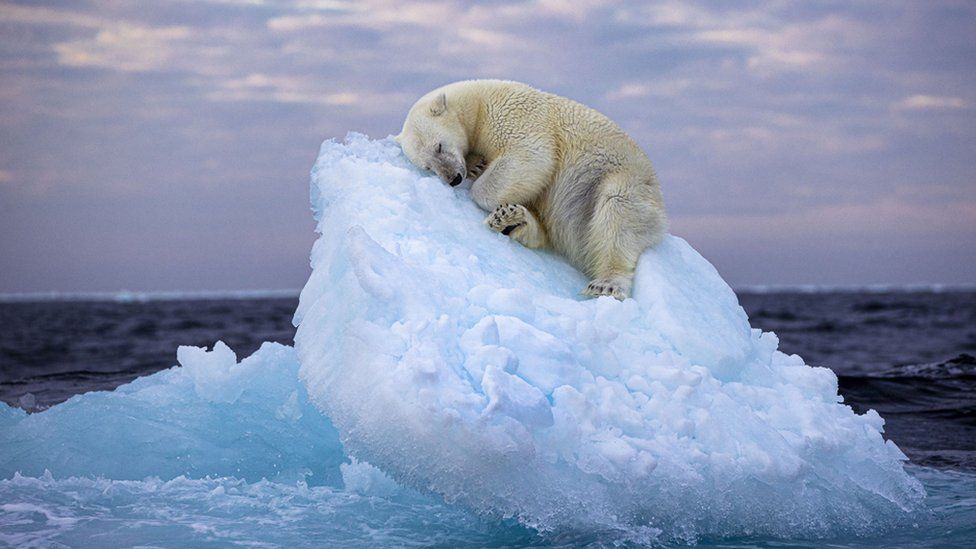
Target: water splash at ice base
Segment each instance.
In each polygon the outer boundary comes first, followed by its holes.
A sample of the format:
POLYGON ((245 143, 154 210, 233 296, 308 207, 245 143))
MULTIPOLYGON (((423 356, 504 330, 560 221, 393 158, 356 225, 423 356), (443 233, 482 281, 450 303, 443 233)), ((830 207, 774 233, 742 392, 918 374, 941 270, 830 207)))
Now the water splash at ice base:
MULTIPOLYGON (((923 489, 903 468, 904 455, 881 435, 883 421, 875 414, 856 415, 838 399, 835 375, 778 352, 775 336, 751 329, 733 294, 710 265, 682 240, 672 237, 642 258, 633 301, 577 299, 584 278, 555 255, 531 251, 480 226, 483 215, 465 195, 415 171, 392 142, 352 136, 344 143, 325 142, 313 173, 312 200, 321 235, 312 252, 313 271, 297 312, 296 350, 270 343, 240 364, 224 345, 210 353, 183 347, 181 365, 110 392, 86 394, 36 415, 0 406, 0 478, 0 543, 81 543, 96 538, 113 545, 256 541, 289 546, 332 543, 517 545, 784 539, 869 540, 882 533, 904 540, 972 522, 974 505, 953 506, 947 516, 933 517, 922 510, 923 489)), ((953 501, 952 489, 972 490, 973 479, 923 470, 932 497, 953 501)), ((951 534, 961 540, 976 536, 964 527, 951 534)))

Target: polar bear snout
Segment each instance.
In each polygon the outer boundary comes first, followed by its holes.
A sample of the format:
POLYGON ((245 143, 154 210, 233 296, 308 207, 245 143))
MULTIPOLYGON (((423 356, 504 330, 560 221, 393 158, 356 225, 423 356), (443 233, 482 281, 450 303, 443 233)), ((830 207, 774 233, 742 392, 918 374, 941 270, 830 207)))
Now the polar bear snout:
POLYGON ((452 154, 436 155, 433 164, 433 171, 445 182, 453 187, 458 185, 464 180, 464 175, 467 171, 464 160, 452 154))

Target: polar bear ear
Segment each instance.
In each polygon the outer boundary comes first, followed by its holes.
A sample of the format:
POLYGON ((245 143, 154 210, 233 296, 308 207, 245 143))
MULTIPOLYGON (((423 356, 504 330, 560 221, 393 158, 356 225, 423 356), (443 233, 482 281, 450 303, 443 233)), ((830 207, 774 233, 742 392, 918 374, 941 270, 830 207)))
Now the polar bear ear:
POLYGON ((441 92, 434 100, 430 106, 430 112, 431 116, 438 116, 444 113, 447 109, 446 94, 441 92))

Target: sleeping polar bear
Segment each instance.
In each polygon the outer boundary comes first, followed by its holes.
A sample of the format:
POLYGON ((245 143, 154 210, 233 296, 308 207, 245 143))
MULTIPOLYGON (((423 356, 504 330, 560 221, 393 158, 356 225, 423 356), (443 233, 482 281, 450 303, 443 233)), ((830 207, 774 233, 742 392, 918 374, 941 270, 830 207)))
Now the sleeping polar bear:
POLYGON ((602 114, 572 100, 546 93, 514 81, 474 80, 449 84, 425 95, 409 111, 401 133, 395 138, 415 166, 435 172, 441 179, 455 187, 467 176, 473 179, 471 194, 475 202, 489 213, 485 224, 531 248, 550 247, 562 254, 593 279, 581 293, 591 296, 609 295, 621 300, 629 295, 637 262, 643 250, 659 241, 666 230, 666 217, 658 181, 648 158, 623 130, 602 114))

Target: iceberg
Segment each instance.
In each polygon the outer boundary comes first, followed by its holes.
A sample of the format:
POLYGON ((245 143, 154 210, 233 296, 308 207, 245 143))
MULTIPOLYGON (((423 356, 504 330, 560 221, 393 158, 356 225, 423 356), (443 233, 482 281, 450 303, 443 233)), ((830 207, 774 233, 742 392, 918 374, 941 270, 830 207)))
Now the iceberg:
POLYGON ((352 133, 344 142, 326 141, 311 174, 312 206, 320 235, 311 252, 312 275, 302 291, 295 317, 299 373, 312 403, 332 421, 348 454, 383 470, 400 484, 430 492, 489 516, 510 517, 541 531, 598 530, 663 534, 664 539, 684 540, 752 534, 782 537, 863 534, 896 524, 919 509, 925 491, 904 469, 905 455, 882 435, 884 421, 874 410, 860 416, 842 402, 834 373, 778 351, 776 335, 752 329, 734 294, 713 267, 682 239, 671 235, 640 258, 632 300, 584 299, 576 294, 587 281, 560 256, 528 249, 482 226, 484 215, 461 188, 452 189, 410 165, 392 139, 375 141, 352 133))
POLYGON ((0 406, 0 478, 10 478, 16 473, 38 477, 46 472, 56 477, 101 477, 118 480, 141 480, 149 476, 167 480, 176 478, 231 477, 251 481, 305 482, 310 485, 343 486, 340 466, 347 460, 335 429, 308 401, 304 386, 297 380, 298 362, 293 348, 270 342, 239 363, 234 352, 219 341, 211 352, 195 347, 180 347, 176 356, 180 366, 142 377, 111 392, 95 392, 78 395, 41 413, 26 414, 22 409, 0 406))
POLYGON ((325 141, 312 172, 311 197, 319 235, 311 254, 313 270, 295 313, 296 348, 268 343, 242 361, 220 341, 210 350, 180 346, 176 366, 110 391, 84 394, 32 415, 0 403, 0 545, 86 545, 94 539, 111 546, 206 543, 488 546, 642 544, 818 539, 848 542, 851 535, 878 536, 896 546, 947 534, 964 546, 972 540, 973 505, 958 503, 976 484, 973 476, 913 468, 930 490, 929 504, 945 513, 933 520, 924 505, 925 489, 905 469, 905 455, 883 436, 884 420, 875 412, 858 415, 839 398, 835 374, 779 352, 776 336, 752 328, 735 295, 711 265, 683 240, 673 235, 641 257, 632 300, 584 299, 576 294, 587 280, 561 257, 524 247, 482 226, 483 215, 462 187, 451 189, 409 164, 394 141, 351 134, 343 142, 325 141))

